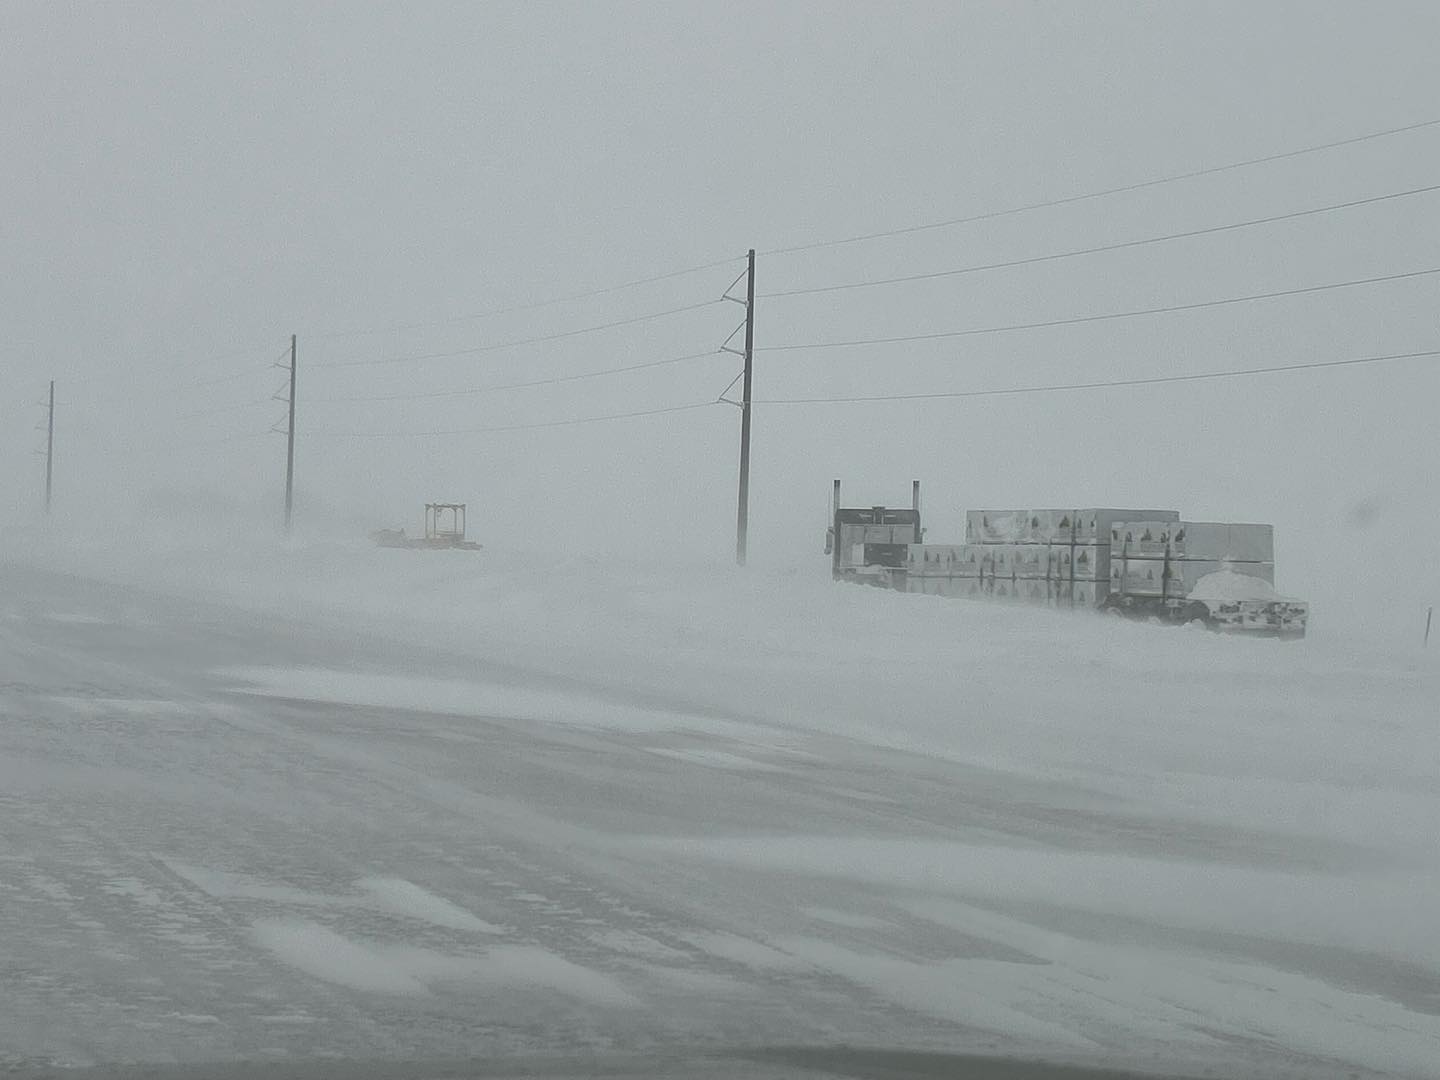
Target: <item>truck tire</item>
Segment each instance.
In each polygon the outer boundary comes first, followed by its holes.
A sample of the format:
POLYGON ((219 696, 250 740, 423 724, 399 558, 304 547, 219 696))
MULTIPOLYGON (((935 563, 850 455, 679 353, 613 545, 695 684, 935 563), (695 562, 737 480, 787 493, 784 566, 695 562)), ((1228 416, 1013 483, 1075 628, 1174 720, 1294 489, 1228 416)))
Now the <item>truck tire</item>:
POLYGON ((1214 629, 1215 622, 1207 605, 1202 602, 1195 601, 1186 605, 1182 610, 1179 622, 1185 625, 1200 625, 1208 629, 1214 629))

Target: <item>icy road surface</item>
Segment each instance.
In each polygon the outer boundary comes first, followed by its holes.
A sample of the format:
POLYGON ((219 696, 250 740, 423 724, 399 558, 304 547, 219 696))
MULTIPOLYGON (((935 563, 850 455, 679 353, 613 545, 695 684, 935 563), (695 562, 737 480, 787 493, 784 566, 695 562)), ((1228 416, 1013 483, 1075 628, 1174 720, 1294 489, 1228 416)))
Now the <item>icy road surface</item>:
POLYGON ((1437 852, 1437 677, 1422 660, 1318 641, 1291 646, 769 577, 595 582, 602 567, 563 568, 523 580, 477 560, 370 552, 295 557, 260 588, 170 566, 169 591, 0 565, 0 1065, 473 1057, 685 1046, 856 1045, 980 1052, 1241 1076, 1440 1075, 1440 856, 1437 852), (367 586, 390 572, 406 578, 392 590, 367 586), (204 602, 178 598, 206 578, 204 602))

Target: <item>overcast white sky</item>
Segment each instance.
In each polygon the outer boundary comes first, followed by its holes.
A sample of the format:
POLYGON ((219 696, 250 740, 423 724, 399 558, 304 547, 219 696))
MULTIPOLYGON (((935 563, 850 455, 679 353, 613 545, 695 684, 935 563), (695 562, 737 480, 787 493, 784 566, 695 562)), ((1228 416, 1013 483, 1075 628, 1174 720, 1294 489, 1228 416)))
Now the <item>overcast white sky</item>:
MULTIPOLYGON (((776 345, 945 331, 1178 304, 1440 267, 1435 193, 1221 234, 914 284, 778 299, 765 293, 1002 261, 1216 225, 1440 183, 1440 127, 1058 208, 804 253, 766 254, 774 249, 981 213, 1440 118, 1440 5, 1429 3, 760 4, 5 4, 0 10, 0 348, 6 393, 0 405, 0 513, 24 523, 42 494, 35 401, 58 382, 57 510, 74 522, 86 507, 194 506, 215 514, 229 500, 279 515, 284 453, 271 362, 299 335, 298 512, 305 527, 417 526, 424 500, 468 501, 480 540, 528 534, 561 551, 657 550, 723 561, 732 550, 739 411, 726 405, 618 422, 498 434, 358 439, 321 433, 421 432, 535 423, 711 401, 739 369, 723 354, 611 377, 481 394, 361 403, 324 399, 466 391, 714 350, 743 314, 730 303, 540 344, 400 363, 346 364, 501 344, 713 300, 759 249, 755 398, 937 392, 1286 364, 1440 347, 1440 276, 1196 311, 1011 333, 849 349, 770 351, 776 345), (731 257, 733 264, 603 296, 486 319, 457 319, 731 257)), ((1437 533, 1435 414, 1440 360, 1422 359, 1328 371, 1061 395, 876 404, 755 407, 752 559, 826 569, 819 552, 832 476, 859 502, 906 500, 911 477, 924 481, 933 541, 958 537, 965 507, 1163 504, 1197 518, 1275 521, 1282 586, 1340 611, 1363 595, 1413 609, 1440 588, 1427 540, 1437 533)))

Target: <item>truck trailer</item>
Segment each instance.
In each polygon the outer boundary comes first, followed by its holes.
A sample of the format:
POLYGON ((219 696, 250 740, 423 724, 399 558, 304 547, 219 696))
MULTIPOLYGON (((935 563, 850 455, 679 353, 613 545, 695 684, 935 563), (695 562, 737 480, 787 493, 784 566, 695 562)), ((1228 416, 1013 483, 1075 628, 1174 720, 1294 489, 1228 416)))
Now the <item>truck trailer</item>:
POLYGON ((1185 521, 1175 509, 1093 508, 968 511, 963 544, 926 544, 920 516, 919 481, 912 482, 911 508, 841 506, 839 480, 833 488, 832 517, 826 544, 835 579, 918 593, 1073 607, 1168 624, 1199 624, 1216 630, 1292 638, 1304 637, 1309 606, 1275 590, 1273 527, 1267 524, 1185 521))

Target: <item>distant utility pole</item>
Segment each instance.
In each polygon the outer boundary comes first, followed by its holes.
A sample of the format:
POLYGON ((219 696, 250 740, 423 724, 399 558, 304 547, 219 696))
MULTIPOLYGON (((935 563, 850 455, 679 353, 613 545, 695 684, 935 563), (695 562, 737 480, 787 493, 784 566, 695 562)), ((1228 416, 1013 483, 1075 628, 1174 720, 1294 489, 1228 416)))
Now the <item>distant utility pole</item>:
POLYGON ((741 428, 737 520, 736 565, 745 566, 747 553, 751 414, 755 295, 755 249, 749 249, 748 257, 743 383, 741 404, 741 428))
POLYGON ((286 472, 285 493, 285 511, 284 524, 287 535, 291 528, 293 508, 293 484, 294 466, 297 352, 296 335, 292 334, 290 347, 286 472))
POLYGON ((53 478, 54 409, 55 387, 55 382, 51 379, 49 386, 47 417, 46 475, 45 488, 45 508, 47 516, 51 513, 53 478))

